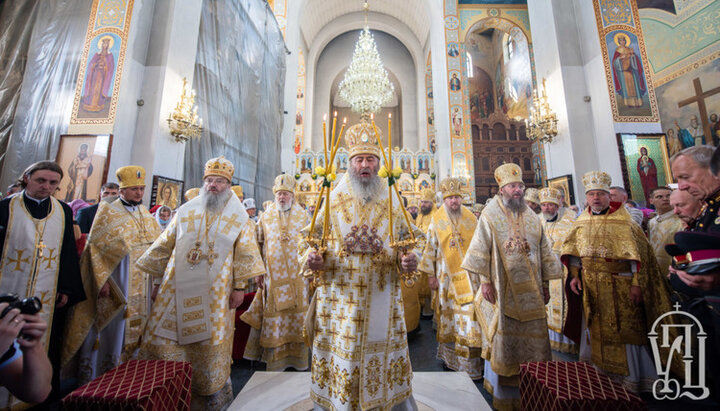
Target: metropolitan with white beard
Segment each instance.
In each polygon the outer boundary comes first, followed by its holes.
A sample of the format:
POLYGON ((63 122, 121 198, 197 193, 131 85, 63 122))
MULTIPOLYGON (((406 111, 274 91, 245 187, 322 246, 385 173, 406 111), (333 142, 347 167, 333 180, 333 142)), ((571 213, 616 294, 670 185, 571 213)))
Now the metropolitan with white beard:
POLYGON ((223 409, 233 399, 230 380, 232 341, 234 334, 234 310, 242 303, 247 280, 265 273, 265 268, 257 245, 254 226, 248 223, 248 214, 230 188, 235 167, 222 156, 208 161, 205 166, 204 183, 199 196, 182 205, 174 218, 162 234, 138 260, 137 265, 152 276, 160 285, 142 341, 140 358, 192 362, 192 407, 199 409, 223 409))
POLYGON ((308 369, 308 349, 305 345, 302 332, 302 326, 308 305, 308 288, 300 271, 297 256, 297 241, 301 231, 309 222, 308 213, 294 200, 295 178, 287 174, 282 174, 276 177, 273 188, 275 198, 261 215, 257 224, 257 236, 267 268, 267 274, 257 278, 260 289, 248 310, 241 316, 242 320, 252 327, 243 358, 265 362, 267 371, 282 371, 289 367, 299 370, 308 369))

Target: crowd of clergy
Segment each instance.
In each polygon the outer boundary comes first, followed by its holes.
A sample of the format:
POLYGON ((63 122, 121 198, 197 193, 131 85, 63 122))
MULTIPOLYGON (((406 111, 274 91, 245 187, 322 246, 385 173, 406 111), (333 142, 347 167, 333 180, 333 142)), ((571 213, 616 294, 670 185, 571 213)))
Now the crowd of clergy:
MULTIPOLYGON (((411 199, 393 195, 379 174, 381 153, 357 133, 347 140, 350 151, 350 170, 326 196, 300 194, 294 175, 278 174, 273 185, 274 197, 257 208, 253 198, 244 198, 241 186, 232 186, 235 166, 222 156, 206 162, 202 186, 185 192, 185 202, 174 209, 162 204, 148 210, 142 203, 145 192, 145 169, 131 165, 116 169, 116 182, 104 184, 98 204, 64 203, 54 197, 64 172, 55 162, 43 161, 30 165, 0 203, 0 291, 21 296, 38 296, 44 308, 35 316, 11 312, 0 326, 46 323, 48 328, 35 345, 19 346, 19 350, 45 350, 52 366, 52 392, 46 401, 59 401, 68 380, 79 386, 133 358, 192 362, 192 406, 196 409, 224 409, 233 399, 230 376, 236 310, 254 290, 254 299, 239 319, 251 327, 243 358, 265 363, 267 371, 311 370, 313 401, 319 409, 415 409, 406 334, 417 328, 421 317, 432 317, 438 357, 447 369, 464 372, 483 383, 497 409, 519 409, 519 373, 521 363, 553 360, 552 350, 585 360, 633 392, 648 392, 659 377, 648 337, 653 321, 675 305, 699 318, 708 333, 706 363, 714 396, 720 394, 720 268, 691 272, 693 260, 708 258, 694 252, 720 250, 720 154, 711 146, 688 147, 670 159, 676 185, 655 187, 647 194, 648 208, 640 209, 602 169, 582 175, 585 205, 570 205, 564 191, 554 188, 525 188, 520 167, 510 162, 494 170, 498 193, 484 204, 464 204, 467 189, 460 179, 449 177, 440 182, 438 192, 426 188, 411 199)), ((0 388, 0 408, 37 398, 10 395, 7 388, 0 388)), ((673 372, 683 373, 679 362, 673 362, 673 372)))

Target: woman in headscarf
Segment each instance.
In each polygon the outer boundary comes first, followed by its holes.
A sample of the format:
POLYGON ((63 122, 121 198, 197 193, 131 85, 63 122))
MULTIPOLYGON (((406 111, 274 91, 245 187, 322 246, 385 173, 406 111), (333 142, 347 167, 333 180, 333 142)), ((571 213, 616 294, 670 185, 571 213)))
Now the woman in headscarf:
POLYGON ((164 230, 171 220, 172 216, 172 210, 169 206, 162 205, 155 211, 154 215, 156 220, 163 230, 164 230))

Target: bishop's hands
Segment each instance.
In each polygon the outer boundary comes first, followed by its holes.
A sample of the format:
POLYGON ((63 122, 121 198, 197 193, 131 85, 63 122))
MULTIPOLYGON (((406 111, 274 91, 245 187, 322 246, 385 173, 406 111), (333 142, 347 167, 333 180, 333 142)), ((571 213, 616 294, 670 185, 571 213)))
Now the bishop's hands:
POLYGON ((323 269, 324 265, 324 260, 322 255, 315 250, 312 250, 308 256, 307 264, 310 269, 314 271, 319 271, 323 269))
POLYGON ((437 277, 428 275, 428 284, 430 289, 433 290, 438 290, 439 286, 439 282, 437 278, 437 277))
POLYGON ((571 291, 577 295, 580 295, 582 292, 582 282, 579 277, 575 277, 571 279, 570 283, 570 287, 571 291))
POLYGON ((240 306, 243 302, 244 298, 245 295, 244 290, 240 290, 236 289, 231 292, 229 299, 229 303, 230 309, 235 309, 240 306))
POLYGON ((496 299, 495 290, 492 284, 490 283, 485 283, 481 284, 481 292, 485 300, 492 304, 495 304, 496 299))
POLYGON ((417 258, 415 254, 411 252, 412 253, 406 253, 401 256, 401 267, 404 272, 415 272, 417 269, 417 258))
POLYGON ((632 285, 630 289, 630 298, 634 305, 638 305, 642 304, 643 300, 643 296, 641 287, 632 285))

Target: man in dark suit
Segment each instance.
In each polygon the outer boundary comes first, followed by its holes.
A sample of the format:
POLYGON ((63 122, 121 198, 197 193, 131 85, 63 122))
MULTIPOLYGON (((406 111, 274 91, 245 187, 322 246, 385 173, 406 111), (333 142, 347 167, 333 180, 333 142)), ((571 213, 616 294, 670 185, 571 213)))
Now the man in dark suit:
MULTIPOLYGON (((98 209, 98 204, 96 204, 91 206, 80 209, 76 216, 76 220, 83 234, 89 233, 97 211, 98 209)), ((103 185, 101 189, 101 200, 107 197, 118 197, 119 185, 112 182, 110 182, 103 185)))

